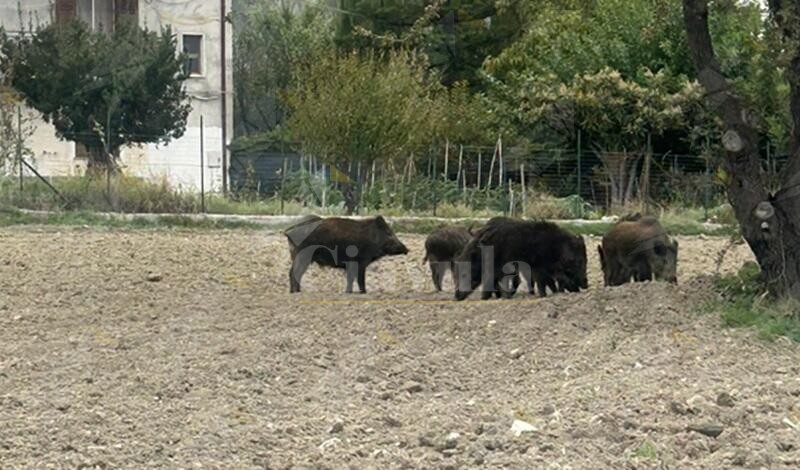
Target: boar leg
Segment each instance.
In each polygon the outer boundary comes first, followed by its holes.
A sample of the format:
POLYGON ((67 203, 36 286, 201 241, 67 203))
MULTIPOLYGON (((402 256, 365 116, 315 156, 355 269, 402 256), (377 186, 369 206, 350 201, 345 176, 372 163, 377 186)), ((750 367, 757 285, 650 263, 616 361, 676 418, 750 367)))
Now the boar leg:
POLYGON ((438 291, 442 291, 442 283, 445 273, 445 267, 442 262, 436 261, 431 261, 430 265, 432 280, 436 290, 438 291))
POLYGON ((650 264, 647 260, 643 260, 638 262, 633 270, 634 280, 638 282, 652 281, 652 270, 650 264))
POLYGON ((345 263, 346 281, 346 294, 353 294, 353 284, 358 274, 359 268, 357 262, 350 261, 345 263))
POLYGON ((360 264, 358 268, 357 276, 357 280, 359 288, 360 293, 365 294, 366 292, 366 284, 365 279, 366 267, 365 263, 364 265, 360 264))
POLYGON ((565 287, 561 285, 563 282, 559 284, 556 283, 556 279, 549 277, 546 282, 548 288, 549 287, 553 293, 564 292, 565 288, 565 287))
POLYGON ((300 285, 300 281, 310 264, 311 258, 299 255, 295 257, 292 262, 292 266, 289 273, 290 281, 290 293, 295 293, 300 292, 301 288, 300 285))
POLYGON ((488 263, 483 263, 481 276, 482 284, 481 300, 490 300, 494 294, 499 298, 499 286, 500 282, 495 274, 502 272, 497 264, 493 265, 488 263))

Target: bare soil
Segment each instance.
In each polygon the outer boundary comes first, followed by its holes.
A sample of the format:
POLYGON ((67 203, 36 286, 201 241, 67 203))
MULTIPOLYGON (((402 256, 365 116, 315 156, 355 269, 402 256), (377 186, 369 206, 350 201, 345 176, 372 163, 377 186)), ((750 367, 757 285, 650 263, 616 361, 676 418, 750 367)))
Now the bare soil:
MULTIPOLYGON (((115 231, 23 227, 0 231, 0 468, 527 468, 796 468, 800 462, 800 349, 789 341, 763 342, 748 331, 722 328, 718 315, 703 312, 703 304, 714 295, 709 277, 726 239, 680 237, 679 286, 651 283, 602 288, 594 239, 589 240, 591 290, 539 299, 522 294, 511 300, 453 302, 451 292, 434 293, 427 268, 421 261, 423 236, 401 235, 413 252, 408 256, 382 260, 368 271, 368 295, 345 295, 343 273, 313 268, 305 275, 302 294, 288 295, 288 250, 283 236, 265 232, 115 231), (510 431, 515 419, 529 423, 534 430, 517 435, 510 431)), ((750 258, 746 246, 735 246, 720 265, 723 272, 734 270, 750 258)))

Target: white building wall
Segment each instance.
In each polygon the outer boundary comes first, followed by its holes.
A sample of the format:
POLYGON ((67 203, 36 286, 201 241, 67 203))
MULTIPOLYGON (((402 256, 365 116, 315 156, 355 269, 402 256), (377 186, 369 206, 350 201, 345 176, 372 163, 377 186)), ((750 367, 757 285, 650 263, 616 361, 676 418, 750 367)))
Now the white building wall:
MULTIPOLYGON (((204 164, 206 190, 218 191, 222 188, 223 162, 222 128, 223 122, 222 100, 221 45, 220 18, 230 13, 231 0, 227 0, 225 14, 220 14, 220 0, 183 0, 179 3, 172 0, 139 0, 139 21, 141 26, 155 31, 169 25, 178 39, 178 49, 182 47, 181 40, 182 34, 201 34, 203 38, 203 76, 189 78, 185 83, 192 107, 185 134, 167 145, 147 145, 121 149, 121 162, 123 171, 130 175, 152 179, 166 178, 171 184, 187 189, 200 190, 200 117, 204 122, 204 164)), ((28 143, 34 154, 34 165, 44 176, 74 176, 82 173, 87 162, 75 157, 75 146, 73 142, 59 140, 55 135, 55 128, 36 117, 34 124, 36 131, 28 143)), ((29 29, 26 25, 32 21, 46 25, 53 17, 51 0, 27 0, 22 2, 24 24, 20 25, 20 14, 16 2, 0 0, 0 25, 12 32, 29 29)), ((232 25, 228 24, 226 30, 226 70, 228 95, 227 104, 226 141, 230 142, 233 132, 233 102, 230 91, 233 87, 232 59, 233 47, 232 25)), ((37 113, 27 108, 24 112, 37 113)))

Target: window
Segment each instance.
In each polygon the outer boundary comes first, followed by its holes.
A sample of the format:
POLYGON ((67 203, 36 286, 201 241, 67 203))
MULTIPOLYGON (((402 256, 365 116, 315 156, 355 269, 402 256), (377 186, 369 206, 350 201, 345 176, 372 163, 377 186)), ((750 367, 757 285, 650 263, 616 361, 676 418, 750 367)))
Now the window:
POLYGON ((138 0, 55 0, 55 14, 57 22, 62 23, 74 18, 78 18, 91 26, 93 30, 109 33, 113 30, 116 23, 127 18, 138 19, 138 0))
POLYGON ((113 32, 113 6, 111 2, 99 0, 77 0, 76 5, 76 17, 91 26, 92 30, 108 33, 113 32))
POLYGON ((184 71, 188 76, 199 76, 203 74, 202 59, 202 35, 190 34, 185 34, 182 36, 183 52, 185 56, 184 71))

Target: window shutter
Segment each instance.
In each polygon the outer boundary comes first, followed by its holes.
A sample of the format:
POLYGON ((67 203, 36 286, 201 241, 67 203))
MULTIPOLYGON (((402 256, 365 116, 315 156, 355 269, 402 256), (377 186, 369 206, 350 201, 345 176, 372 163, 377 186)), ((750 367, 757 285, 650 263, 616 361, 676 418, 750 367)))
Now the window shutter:
POLYGON ((75 17, 76 15, 76 0, 56 0, 55 5, 55 14, 57 23, 63 23, 75 17))

